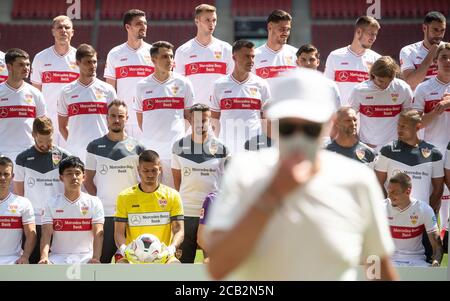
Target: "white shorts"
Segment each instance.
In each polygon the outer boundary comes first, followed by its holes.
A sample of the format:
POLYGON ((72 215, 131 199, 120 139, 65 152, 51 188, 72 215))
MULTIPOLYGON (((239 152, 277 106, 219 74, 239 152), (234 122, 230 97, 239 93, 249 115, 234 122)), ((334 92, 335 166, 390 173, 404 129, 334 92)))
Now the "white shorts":
POLYGON ((10 265, 15 264, 15 262, 21 257, 17 255, 8 255, 6 256, 0 256, 0 265, 10 265))
POLYGON ((77 254, 52 254, 50 253, 49 257, 49 261, 53 264, 75 264, 79 263, 80 264, 84 264, 88 262, 92 257, 93 253, 77 254))

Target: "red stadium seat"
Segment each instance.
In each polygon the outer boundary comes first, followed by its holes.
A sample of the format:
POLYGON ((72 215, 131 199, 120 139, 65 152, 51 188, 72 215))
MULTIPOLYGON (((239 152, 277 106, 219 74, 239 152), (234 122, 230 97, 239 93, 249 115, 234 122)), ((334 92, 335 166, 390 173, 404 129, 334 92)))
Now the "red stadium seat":
POLYGON ((231 11, 233 16, 238 16, 242 17, 249 16, 256 16, 267 17, 273 10, 277 9, 281 9, 290 12, 292 11, 292 1, 288 0, 232 0, 231 5, 231 11))
MULTIPOLYGON (((25 0, 14 0, 13 7, 11 14, 12 18, 17 19, 51 19, 58 15, 67 14, 67 9, 73 4, 67 4, 66 1, 48 0, 35 0, 31 1, 25 0)), ((80 2, 81 16, 82 19, 93 19, 95 12, 95 1, 89 0, 90 1, 85 0, 80 2)))

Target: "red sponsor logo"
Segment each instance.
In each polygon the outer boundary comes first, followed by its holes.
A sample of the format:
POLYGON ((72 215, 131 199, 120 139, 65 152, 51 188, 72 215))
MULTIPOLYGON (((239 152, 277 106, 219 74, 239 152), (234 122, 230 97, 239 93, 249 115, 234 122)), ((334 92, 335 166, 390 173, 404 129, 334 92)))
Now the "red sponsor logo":
POLYGON ((335 81, 338 82, 350 82, 357 83, 365 81, 369 79, 369 75, 367 72, 363 71, 342 70, 341 70, 335 72, 335 81))
POLYGON ((68 111, 69 117, 77 115, 94 114, 107 114, 107 105, 106 103, 94 102, 83 102, 79 103, 69 104, 68 111))
POLYGON ((295 66, 266 66, 268 67, 264 67, 256 69, 256 74, 262 78, 272 78, 280 76, 280 74, 288 70, 296 68, 295 66))
POLYGON ((154 67, 150 66, 140 65, 129 65, 131 66, 127 66, 117 67, 115 70, 116 75, 116 79, 119 79, 133 77, 146 77, 150 75, 154 72, 154 67))
POLYGON ((198 74, 226 74, 226 63, 222 62, 197 62, 195 63, 191 63, 186 65, 185 68, 185 72, 186 76, 188 76, 198 74))
POLYGON ((66 219, 54 219, 53 222, 53 227, 54 231, 88 231, 92 230, 92 219, 74 218, 68 218, 66 219))
POLYGON ((15 216, 0 216, 0 229, 22 229, 23 225, 22 224, 22 219, 19 215, 19 217, 15 216))
POLYGON ((160 98, 153 98, 145 99, 143 102, 143 109, 144 111, 148 111, 160 109, 184 109, 184 98, 182 97, 162 97, 160 98))
POLYGON ((78 79, 79 75, 78 73, 72 72, 65 72, 51 71, 47 71, 42 74, 42 83, 69 83, 77 79, 78 79))
POLYGON ((2 75, 0 75, 0 83, 5 82, 7 80, 8 76, 2 75))
POLYGON ((393 117, 397 115, 401 112, 402 108, 402 105, 360 105, 360 113, 368 117, 393 117))
POLYGON ((0 108, 0 118, 35 118, 36 116, 36 110, 35 106, 3 106, 1 107, 0 108))
MULTIPOLYGON (((434 110, 437 105, 441 100, 442 99, 439 99, 435 100, 425 100, 424 113, 428 113, 434 110)), ((446 112, 450 112, 450 108, 449 108, 444 111, 446 112)))
POLYGON ((225 99, 221 99, 220 104, 221 110, 232 110, 236 109, 249 110, 260 110, 261 108, 261 103, 260 99, 246 98, 223 98, 225 99))
POLYGON ((421 236, 424 230, 424 225, 421 225, 417 227, 406 227, 394 226, 390 226, 391 234, 391 236, 395 239, 408 239, 416 237, 421 236))

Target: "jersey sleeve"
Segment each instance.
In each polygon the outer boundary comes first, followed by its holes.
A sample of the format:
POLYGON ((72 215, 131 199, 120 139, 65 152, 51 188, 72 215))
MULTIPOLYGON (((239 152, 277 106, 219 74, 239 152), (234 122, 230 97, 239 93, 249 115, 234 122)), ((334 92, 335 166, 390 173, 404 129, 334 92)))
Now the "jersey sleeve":
POLYGON ((173 202, 171 207, 170 214, 171 221, 175 220, 179 220, 184 218, 184 212, 180 194, 177 191, 173 190, 172 201, 173 202))
POLYGON ((226 74, 230 74, 233 72, 234 68, 234 61, 232 57, 232 50, 231 46, 230 46, 226 48, 225 54, 226 66, 227 64, 226 74))
POLYGON ((407 47, 403 47, 405 48, 402 48, 399 55, 400 59, 400 64, 401 70, 402 72, 406 70, 415 70, 415 66, 413 61, 410 56, 410 51, 407 47))
POLYGON ((334 73, 334 69, 332 60, 333 60, 331 53, 327 58, 324 73, 324 75, 331 80, 335 81, 334 73))
POLYGON ((114 87, 109 84, 107 84, 109 87, 110 88, 108 92, 109 96, 107 101, 108 105, 113 101, 116 99, 117 99, 117 95, 115 90, 114 87))
POLYGON ((44 100, 43 94, 39 91, 38 91, 35 102, 36 106, 36 115, 37 117, 41 117, 47 114, 46 106, 44 100))
POLYGON ((358 185, 358 193, 362 194, 358 197, 363 200, 362 205, 364 213, 364 217, 367 222, 364 233, 363 245, 362 246, 362 262, 370 262, 370 256, 376 255, 376 256, 381 257, 390 256, 394 251, 394 246, 389 229, 387 216, 383 206, 382 200, 384 199, 383 194, 375 174, 372 173, 368 173, 364 180, 365 185, 358 185))
POLYGON ((28 199, 25 199, 23 208, 22 213, 22 224, 34 224, 35 222, 35 217, 34 210, 31 203, 28 199))
POLYGON ((108 79, 111 79, 116 80, 115 68, 114 63, 113 55, 110 51, 107 56, 107 58, 104 73, 104 77, 108 79))
POLYGON ((438 227, 436 215, 435 215, 433 210, 427 203, 423 202, 422 201, 423 211, 423 216, 424 220, 423 223, 425 227, 426 232, 428 233, 437 232, 439 231, 439 227, 438 227))
POLYGON ((195 102, 195 96, 194 89, 192 83, 189 79, 186 78, 186 86, 185 105, 185 109, 189 109, 195 102))
POLYGON ((388 172, 389 165, 389 161, 390 159, 385 156, 384 156, 382 152, 381 151, 377 159, 374 164, 374 168, 376 171, 383 172, 388 172))
POLYGON ((105 219, 104 218, 104 209, 102 203, 99 198, 95 197, 93 197, 94 199, 93 206, 93 210, 92 223, 95 224, 104 224, 105 219))
POLYGON ((24 182, 25 180, 25 161, 24 157, 19 154, 16 158, 16 163, 14 171, 14 181, 19 182, 24 182))
POLYGON ((348 98, 349 106, 352 108, 357 112, 361 111, 360 110, 360 106, 361 104, 358 90, 355 88, 353 88, 350 95, 349 100, 348 98))
POLYGON ((115 222, 123 222, 127 223, 128 221, 128 216, 126 204, 126 198, 124 195, 120 194, 119 195, 117 199, 116 204, 115 219, 114 217, 115 222))
POLYGON ((213 111, 219 112, 221 111, 220 106, 220 85, 216 82, 215 82, 213 87, 213 91, 211 99, 210 109, 213 111))
POLYGON ((85 165, 86 170, 90 170, 95 171, 97 166, 97 162, 95 154, 92 152, 92 148, 93 148, 92 144, 89 144, 87 148, 86 156, 86 160, 85 165))
POLYGON ((57 102, 57 107, 58 115, 64 116, 68 116, 68 106, 66 100, 66 96, 63 89, 59 95, 57 102))
POLYGON ((184 57, 183 53, 181 50, 177 49, 176 53, 175 51, 175 56, 174 60, 175 66, 174 71, 179 74, 185 76, 185 66, 183 57, 184 57))
POLYGON ((421 112, 424 112, 425 108, 425 95, 424 90, 420 87, 423 85, 419 84, 415 91, 414 96, 412 103, 412 108, 417 110, 421 112))
POLYGON ((143 100, 141 97, 140 91, 141 91, 139 83, 136 87, 136 96, 133 102, 133 109, 137 112, 142 113, 143 111, 143 100))
POLYGON ((53 218, 51 213, 51 209, 48 201, 46 201, 44 207, 44 212, 42 218, 42 224, 52 224, 53 222, 53 218))
POLYGON ((35 56, 35 57, 32 64, 31 71, 30 79, 33 84, 37 84, 42 85, 42 79, 41 64, 38 57, 35 56))
POLYGON ((441 154, 441 158, 432 162, 432 171, 431 178, 439 178, 444 177, 444 162, 441 154))
POLYGON ((265 107, 264 106, 271 97, 271 92, 269 86, 269 85, 265 79, 264 79, 260 82, 262 82, 261 89, 261 102, 262 100, 261 108, 265 107))
POLYGON ((402 105, 402 109, 408 109, 412 108, 413 102, 412 104, 414 95, 412 90, 409 85, 405 82, 404 85, 404 94, 405 100, 402 105))

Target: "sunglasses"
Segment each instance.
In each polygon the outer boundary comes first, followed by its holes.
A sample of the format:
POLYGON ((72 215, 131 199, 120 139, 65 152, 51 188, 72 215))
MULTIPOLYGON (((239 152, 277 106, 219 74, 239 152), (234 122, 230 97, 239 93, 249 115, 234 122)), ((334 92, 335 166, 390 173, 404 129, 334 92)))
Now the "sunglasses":
POLYGON ((293 123, 285 122, 279 124, 279 132, 280 136, 287 137, 292 135, 297 132, 301 132, 307 136, 311 138, 318 138, 322 130, 322 124, 318 123, 297 124, 293 123))

